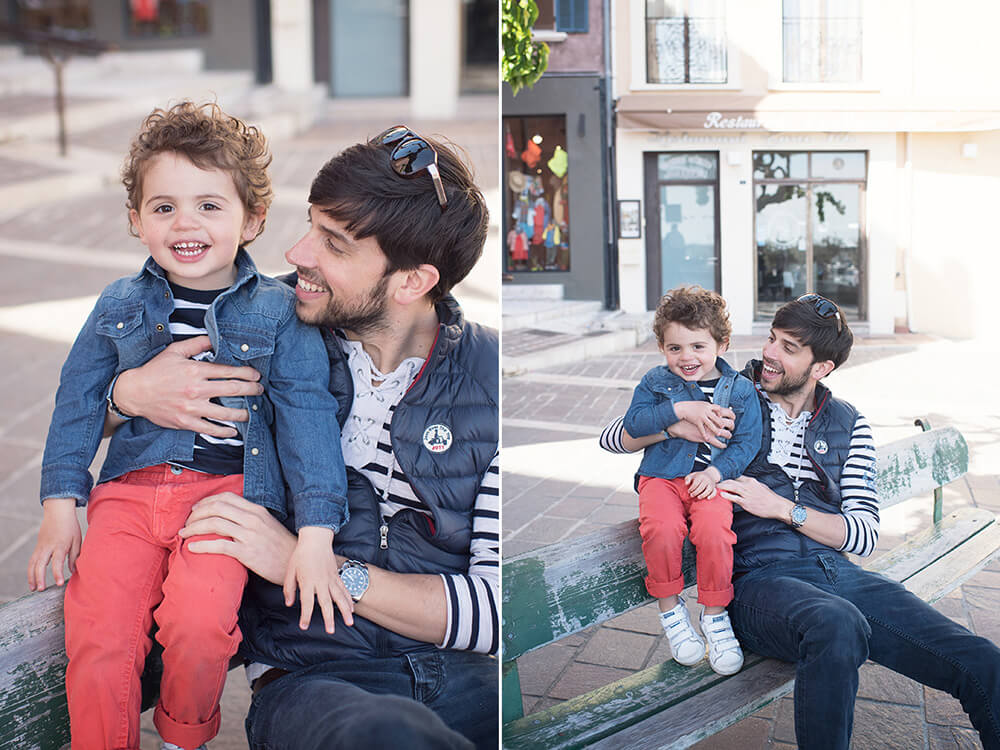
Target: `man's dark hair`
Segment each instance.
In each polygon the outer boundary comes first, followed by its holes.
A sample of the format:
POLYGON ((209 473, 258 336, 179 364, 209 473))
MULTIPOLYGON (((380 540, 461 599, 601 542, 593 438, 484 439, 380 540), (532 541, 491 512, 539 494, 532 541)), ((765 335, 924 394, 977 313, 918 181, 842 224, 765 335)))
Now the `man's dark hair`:
POLYGON ((817 310, 816 299, 827 300, 814 296, 811 298, 799 299, 786 303, 775 314, 772 324, 772 328, 789 332, 804 344, 810 347, 813 357, 813 362, 833 361, 835 369, 847 360, 853 344, 853 335, 840 308, 836 307, 836 313, 825 317, 817 310))
POLYGON ((439 173, 447 196, 447 209, 441 210, 430 174, 424 171, 410 177, 399 176, 390 165, 390 149, 384 146, 364 143, 354 145, 327 162, 313 180, 308 201, 339 222, 357 239, 374 236, 388 260, 387 273, 397 270, 412 270, 422 264, 431 264, 439 270, 440 280, 429 292, 430 301, 437 302, 466 276, 481 256, 488 229, 488 212, 482 193, 474 183, 471 171, 455 151, 435 140, 424 138, 437 152, 439 173))

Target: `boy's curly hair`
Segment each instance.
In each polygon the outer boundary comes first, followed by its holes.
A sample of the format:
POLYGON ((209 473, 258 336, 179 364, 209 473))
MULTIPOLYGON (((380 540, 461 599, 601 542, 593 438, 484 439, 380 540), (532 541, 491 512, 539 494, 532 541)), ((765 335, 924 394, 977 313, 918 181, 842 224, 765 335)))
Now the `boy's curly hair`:
MULTIPOLYGON (((122 170, 122 182, 127 192, 126 208, 138 211, 142 201, 142 184, 144 175, 153 157, 162 152, 175 152, 184 156, 201 169, 220 169, 230 174, 237 192, 248 215, 269 207, 273 194, 267 169, 272 159, 265 137, 257 128, 223 112, 216 102, 197 105, 190 101, 183 101, 165 110, 156 108, 146 117, 140 130, 132 142, 122 170)), ((129 234, 137 236, 130 222, 129 234)), ((257 235, 264 230, 263 221, 257 235)))
POLYGON ((666 329, 670 323, 678 323, 689 329, 707 329, 715 341, 720 345, 729 341, 732 330, 725 301, 720 294, 696 286, 677 287, 667 292, 659 301, 654 318, 653 330, 659 345, 663 346, 666 329))

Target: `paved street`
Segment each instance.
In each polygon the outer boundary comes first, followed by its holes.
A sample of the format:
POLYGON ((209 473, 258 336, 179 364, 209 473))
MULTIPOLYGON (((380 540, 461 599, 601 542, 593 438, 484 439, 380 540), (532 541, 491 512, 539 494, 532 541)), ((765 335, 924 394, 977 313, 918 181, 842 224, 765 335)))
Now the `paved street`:
MULTIPOLYGON (((3 132, 23 132, 27 119, 46 115, 52 106, 48 93, 0 97, 0 347, 4 353, 0 389, 0 603, 27 593, 25 572, 42 513, 38 504, 39 469, 60 366, 97 293, 112 280, 138 270, 145 256, 143 245, 127 235, 123 191, 116 174, 140 119, 126 98, 142 93, 123 84, 116 97, 70 99, 70 158, 59 158, 52 138, 24 138, 3 142, 3 132), (73 122, 87 122, 84 105, 102 104, 100 125, 73 128, 73 122)), ((302 134, 272 137, 273 162, 271 173, 276 195, 264 233, 249 249, 265 274, 288 271, 282 253, 305 232, 308 186, 317 169, 340 149, 402 121, 425 135, 443 134, 468 152, 481 185, 493 187, 485 192, 494 220, 485 257, 456 293, 470 317, 497 326, 499 236, 495 223, 499 214, 497 101, 486 96, 462 101, 455 121, 409 121, 404 100, 327 103, 319 121, 302 134)), ((242 671, 231 671, 224 696, 222 733, 211 745, 214 750, 246 748, 242 723, 250 699, 242 671)), ((172 101, 200 89, 198 76, 176 77, 172 101)), ((159 747, 149 711, 144 718, 143 749, 159 747)), ((103 88, 114 91, 113 82, 102 81, 103 88)))
MULTIPOLYGON (((633 387, 644 372, 663 360, 652 341, 640 347, 613 355, 503 379, 503 554, 505 558, 557 541, 569 539, 637 516, 637 499, 631 487, 639 457, 609 455, 598 448, 596 439, 603 425, 626 410, 633 387)), ((943 341, 915 334, 860 341, 847 365, 827 379, 834 393, 857 404, 872 423, 878 445, 914 432, 913 417, 927 416, 935 426, 953 425, 963 433, 970 446, 970 474, 945 491, 945 511, 969 504, 1000 511, 1000 402, 992 388, 946 386, 940 370, 945 362, 990 373, 1000 362, 997 344, 943 341)), ((519 670, 526 712, 544 708, 670 658, 653 603, 522 657, 519 670)), ((854 746, 859 750, 979 748, 979 743, 958 702, 942 692, 930 690, 870 663, 863 668, 855 723, 854 746)), ((1000 643, 1000 565, 994 563, 936 605, 940 610, 980 634, 1000 643)), ((788 697, 697 746, 702 750, 794 747, 792 704, 788 697)), ((913 499, 882 514, 881 550, 889 549, 930 518, 931 497, 913 499)), ((743 336, 733 342, 732 362, 741 366, 762 342, 743 336)))

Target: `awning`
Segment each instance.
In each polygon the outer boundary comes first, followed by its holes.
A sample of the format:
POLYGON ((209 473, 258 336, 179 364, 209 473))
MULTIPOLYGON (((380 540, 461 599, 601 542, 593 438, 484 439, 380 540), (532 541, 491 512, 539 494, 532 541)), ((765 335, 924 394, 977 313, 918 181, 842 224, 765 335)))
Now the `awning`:
POLYGON ((785 132, 968 132, 1000 130, 1000 101, 923 99, 911 97, 889 97, 875 93, 839 92, 779 92, 757 97, 722 92, 710 94, 646 92, 625 95, 617 100, 618 126, 621 130, 662 131, 699 131, 717 133, 740 131, 785 132))

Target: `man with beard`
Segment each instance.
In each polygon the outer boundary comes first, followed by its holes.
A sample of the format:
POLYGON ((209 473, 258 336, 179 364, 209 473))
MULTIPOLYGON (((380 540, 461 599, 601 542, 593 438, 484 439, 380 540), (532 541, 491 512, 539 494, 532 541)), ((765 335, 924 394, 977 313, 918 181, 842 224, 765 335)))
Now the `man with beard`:
MULTIPOLYGON (((868 423, 851 404, 834 397, 820 381, 848 358, 854 338, 838 306, 817 294, 808 294, 783 306, 776 312, 761 360, 750 361, 743 373, 757 385, 764 423, 761 449, 743 476, 717 485, 742 511, 734 513, 734 599, 728 607, 734 631, 746 648, 759 654, 796 663, 795 726, 799 748, 849 748, 860 666, 868 659, 959 699, 986 748, 1000 748, 1000 649, 945 617, 899 584, 855 565, 842 553, 869 555, 875 550, 879 526, 874 444, 868 423)), ((664 436, 629 437, 618 420, 607 427, 601 438, 601 447, 618 452, 635 450, 664 436)), ((728 437, 732 413, 722 414, 711 435, 681 421, 668 428, 668 436, 697 441, 728 437)))
MULTIPOLYGON (((246 722, 250 747, 321 748, 386 747, 431 748, 497 747, 498 557, 498 342, 496 332, 465 320, 450 291, 480 259, 489 219, 482 195, 464 164, 446 147, 399 126, 333 157, 314 178, 309 197, 309 230, 285 255, 292 266, 299 318, 322 328, 331 362, 330 389, 339 399, 344 457, 348 467, 350 518, 333 545, 343 581, 355 603, 355 624, 326 632, 320 614, 304 629, 280 586, 295 541, 293 519, 285 525, 233 493, 210 497, 196 505, 183 531, 192 552, 230 554, 252 571, 239 621, 255 698, 246 722)), ((190 429, 225 439, 234 432, 217 422, 254 419, 225 398, 259 393, 256 371, 191 361, 207 340, 192 339, 170 347, 141 368, 122 373, 109 396, 118 410, 168 427, 190 429)))

